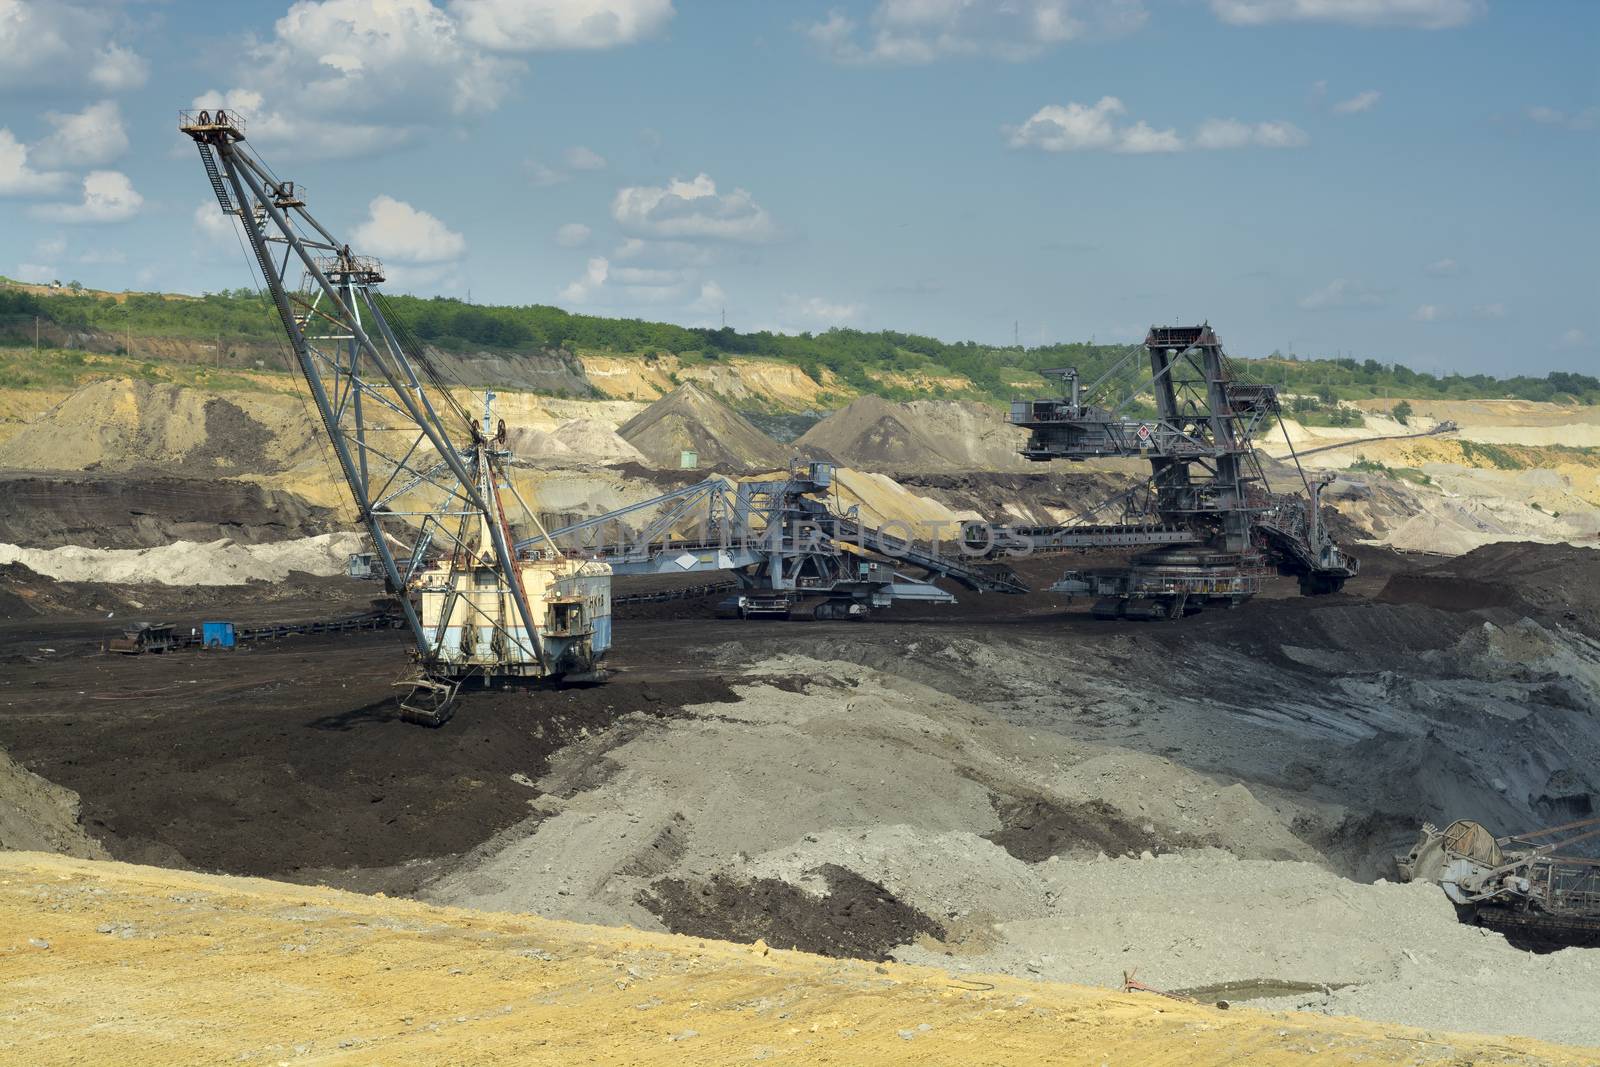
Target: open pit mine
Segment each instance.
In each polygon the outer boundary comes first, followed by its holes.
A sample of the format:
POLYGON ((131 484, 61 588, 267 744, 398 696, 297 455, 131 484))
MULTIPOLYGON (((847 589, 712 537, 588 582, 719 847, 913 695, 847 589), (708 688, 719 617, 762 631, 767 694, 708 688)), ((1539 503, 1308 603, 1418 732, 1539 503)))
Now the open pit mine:
POLYGON ((1416 399, 1398 423, 1374 406, 1362 427, 1316 427, 1224 351, 1219 323, 1158 324, 1103 373, 1051 367, 1005 409, 977 398, 890 400, 757 356, 706 362, 582 353, 473 359, 422 342, 383 291, 385 266, 318 220, 310 195, 255 156, 242 115, 215 109, 182 116, 218 210, 237 226, 282 341, 277 366, 240 370, 226 387, 91 369, 57 393, 0 389, 0 1050, 14 1063, 788 1062, 1584 1064, 1600 1055, 1600 550, 1600 460, 1562 440, 1600 441, 1595 406, 1416 399))

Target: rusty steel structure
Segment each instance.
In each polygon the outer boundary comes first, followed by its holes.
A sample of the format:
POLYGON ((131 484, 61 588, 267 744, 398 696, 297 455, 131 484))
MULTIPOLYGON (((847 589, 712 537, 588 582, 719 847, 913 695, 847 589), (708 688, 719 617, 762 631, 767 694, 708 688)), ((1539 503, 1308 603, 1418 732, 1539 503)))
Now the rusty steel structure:
POLYGON ((1091 513, 1081 525, 1039 529, 1019 536, 1031 549, 1145 547, 1127 567, 1069 572, 1051 588, 1061 594, 1094 596, 1096 614, 1109 617, 1180 617, 1210 603, 1236 604, 1260 591, 1262 581, 1276 571, 1298 577, 1304 594, 1335 593, 1357 570, 1357 562, 1343 553, 1325 529, 1320 516, 1321 483, 1305 482, 1306 495, 1272 493, 1253 443, 1258 432, 1281 412, 1274 387, 1241 380, 1234 372, 1216 332, 1207 323, 1196 326, 1151 326, 1143 345, 1150 373, 1140 387, 1110 401, 1100 395, 1126 367, 1120 363, 1085 388, 1073 367, 1047 372, 1065 382, 1062 397, 1014 401, 1008 421, 1030 431, 1022 456, 1035 461, 1136 457, 1149 461, 1152 473, 1144 483, 1106 503, 1121 508, 1116 522, 1101 522, 1091 513), (1131 410, 1148 394, 1155 415, 1142 417, 1131 410))
POLYGON ((912 538, 911 531, 874 527, 861 521, 858 507, 840 507, 834 495, 834 467, 827 462, 808 462, 775 479, 732 482, 715 477, 600 515, 586 518, 517 543, 520 549, 547 541, 560 551, 576 551, 607 562, 615 575, 631 576, 729 572, 736 583, 718 609, 726 616, 791 618, 805 605, 810 605, 803 617, 821 620, 858 620, 897 601, 954 604, 956 597, 932 582, 937 576, 977 592, 1022 593, 1028 590, 1009 568, 946 555, 912 538))
POLYGON ((602 562, 515 549, 512 519, 520 514, 525 528, 539 524, 510 481, 505 425, 493 419, 488 395, 481 420, 452 395, 448 374, 390 311, 377 286, 385 280, 382 263, 352 250, 309 212, 305 189, 278 177, 246 147, 245 120, 237 112, 221 109, 181 111, 178 128, 194 142, 221 212, 236 219, 289 342, 297 370, 312 400, 389 592, 396 596, 414 643, 419 673, 401 682, 411 689, 400 705, 405 719, 440 726, 451 714, 459 686, 474 677, 486 684, 547 679, 590 680, 603 676, 603 658, 610 644, 610 569, 602 562), (304 278, 297 288, 289 280, 295 270, 304 278))
POLYGON ((1572 852, 1580 844, 1600 837, 1600 817, 1587 819, 1498 838, 1479 823, 1459 819, 1442 830, 1425 823, 1411 851, 1395 860, 1402 881, 1422 880, 1438 882, 1464 922, 1497 930, 1518 946, 1546 950, 1562 947, 1600 945, 1600 859, 1572 852))

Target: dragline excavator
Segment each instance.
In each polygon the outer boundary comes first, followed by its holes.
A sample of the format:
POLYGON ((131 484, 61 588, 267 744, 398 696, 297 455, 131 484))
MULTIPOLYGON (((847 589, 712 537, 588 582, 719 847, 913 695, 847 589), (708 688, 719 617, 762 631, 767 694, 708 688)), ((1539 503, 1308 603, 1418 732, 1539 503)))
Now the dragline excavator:
POLYGON ((538 527, 538 519, 510 481, 506 429, 486 404, 481 417, 465 410, 448 387, 448 368, 439 366, 390 309, 378 288, 385 275, 378 260, 356 254, 309 213, 305 189, 278 177, 245 147, 245 119, 235 111, 221 108, 180 112, 179 128, 194 141, 221 211, 236 218, 290 343, 296 366, 315 406, 390 593, 398 598, 415 646, 416 674, 399 682, 410 689, 400 704, 405 720, 437 727, 450 718, 460 686, 475 677, 487 684, 557 679, 571 681, 599 680, 611 638, 610 567, 602 561, 569 557, 549 547, 518 546, 512 515, 524 532, 538 527), (300 285, 290 288, 290 271, 301 273, 300 285))

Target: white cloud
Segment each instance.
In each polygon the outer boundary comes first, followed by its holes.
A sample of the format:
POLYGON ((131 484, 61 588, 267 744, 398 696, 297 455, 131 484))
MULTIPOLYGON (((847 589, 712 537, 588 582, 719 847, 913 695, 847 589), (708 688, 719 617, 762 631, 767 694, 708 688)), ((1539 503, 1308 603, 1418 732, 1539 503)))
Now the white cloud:
POLYGON ((1585 348, 1588 344, 1588 338, 1584 331, 1575 327, 1565 331, 1556 339, 1555 347, 1560 349, 1569 350, 1585 348))
POLYGON ((586 146, 575 146, 566 150, 563 157, 566 164, 570 169, 584 171, 602 170, 606 168, 607 162, 602 156, 586 146))
POLYGON ((31 212, 36 218, 65 223, 100 223, 124 221, 135 216, 143 203, 143 198, 134 188, 129 178, 121 172, 108 170, 96 170, 88 173, 82 180, 83 198, 78 204, 48 204, 36 206, 31 212))
POLYGON ((225 242, 232 246, 237 234, 237 216, 223 213, 215 198, 207 198, 197 206, 192 217, 195 230, 210 244, 219 244, 225 242))
POLYGON ((40 164, 56 166, 93 166, 106 164, 126 152, 129 142, 118 106, 113 100, 103 100, 75 113, 47 112, 44 117, 54 128, 51 133, 33 146, 33 154, 40 164))
POLYGON ((246 124, 246 132, 251 142, 275 145, 291 144, 295 153, 304 158, 333 159, 376 154, 391 150, 413 139, 414 127, 320 117, 312 118, 272 107, 259 91, 238 88, 226 91, 209 90, 194 98, 191 107, 213 109, 223 107, 235 111, 246 124))
POLYGON ((1204 149, 1241 149, 1251 142, 1257 132, 1247 123, 1239 122, 1233 118, 1208 118, 1207 122, 1200 123, 1200 130, 1195 131, 1195 145, 1204 149))
POLYGON ((486 48, 505 51, 533 51, 563 49, 602 49, 628 44, 653 36, 667 25, 675 14, 671 0, 453 0, 449 8, 459 21, 463 37, 486 48))
POLYGON ((56 237, 40 240, 35 243, 34 250, 35 254, 45 259, 58 259, 66 254, 67 244, 64 238, 56 237))
POLYGON ((528 174, 531 184, 537 187, 549 187, 569 180, 570 174, 542 163, 536 160, 530 159, 524 162, 523 166, 528 174))
POLYGON ((0 127, 0 196, 45 195, 61 191, 67 185, 68 175, 58 172, 43 172, 35 170, 29 163, 29 148, 16 139, 9 129, 0 127))
POLYGON ((1352 114, 1368 112, 1378 105, 1382 95, 1379 90, 1366 90, 1349 99, 1333 104, 1332 111, 1337 114, 1352 114))
POLYGON ((352 247, 357 253, 416 264, 441 262, 458 259, 466 252, 466 240, 461 234, 451 230, 438 218, 409 204, 386 195, 379 195, 370 202, 368 218, 356 227, 352 235, 352 247))
POLYGON ((616 248, 611 257, 616 262, 643 262, 682 266, 707 266, 715 259, 713 250, 705 245, 679 240, 647 240, 629 237, 616 248))
POLYGON ((384 264, 386 287, 392 291, 418 292, 458 291, 463 288, 463 281, 457 264, 453 262, 416 264, 391 261, 384 264))
POLYGON ((603 257, 593 257, 588 260, 584 275, 574 281, 561 290, 558 298, 566 303, 579 304, 588 303, 607 282, 609 273, 609 261, 603 257))
POLYGON ((1422 322, 1433 322, 1441 320, 1449 316, 1447 310, 1437 305, 1425 304, 1416 308, 1411 317, 1413 321, 1422 322))
POLYGON ((56 0, 0 0, 0 87, 32 88, 81 85, 86 81, 104 91, 118 92, 142 86, 148 75, 148 66, 140 56, 114 38, 125 30, 127 20, 115 11, 56 0))
POLYGON ((225 92, 209 91, 194 101, 195 108, 226 103, 243 113, 252 142, 289 144, 303 156, 332 158, 370 155, 410 141, 418 128, 460 120, 461 116, 494 111, 524 67, 519 61, 489 55, 461 40, 455 21, 427 0, 297 0, 275 24, 272 37, 255 45, 248 53, 248 82, 225 92))
POLYGON ((619 188, 612 205, 612 217, 630 234, 661 238, 764 242, 776 237, 777 229, 768 213, 756 203, 748 191, 738 187, 725 194, 718 194, 716 184, 705 172, 688 181, 673 179, 664 187, 644 186, 619 188))
POLYGON ((1481 319, 1504 319, 1508 313, 1505 303, 1493 302, 1476 306, 1473 310, 1473 317, 1481 319))
POLYGON ((846 303, 815 296, 806 298, 792 295, 785 297, 781 317, 788 319, 797 319, 814 324, 837 325, 853 321, 859 318, 863 311, 863 306, 857 303, 846 303))
POLYGON ((149 76, 149 65, 143 58, 133 51, 114 42, 109 42, 95 54, 93 67, 89 71, 89 80, 104 91, 120 92, 138 88, 144 85, 149 76))
POLYGON ((562 225, 555 231, 555 241, 560 247, 573 248, 582 247, 588 243, 592 234, 591 228, 585 224, 573 222, 562 225))
POLYGON ((1194 147, 1210 150, 1234 149, 1252 146, 1274 148, 1301 147, 1309 142, 1307 135, 1293 124, 1285 121, 1273 121, 1250 124, 1233 119, 1207 119, 1197 130, 1194 137, 1194 147))
POLYGON ((1424 268, 1425 273, 1438 277, 1450 277, 1460 274, 1460 266, 1454 258, 1446 257, 1427 264, 1424 268))
POLYGON ((659 241, 628 238, 609 255, 588 258, 583 274, 560 290, 560 301, 624 315, 641 308, 676 307, 703 314, 715 310, 708 301, 726 300, 719 284, 705 277, 702 269, 713 260, 710 248, 682 241, 659 241))
POLYGON ((1369 27, 1388 26, 1440 29, 1464 25, 1487 12, 1487 0, 1210 0, 1211 9, 1222 21, 1236 25, 1260 25, 1278 22, 1327 22, 1369 27))
POLYGON ((51 266, 29 263, 19 263, 16 268, 17 279, 21 281, 40 284, 47 284, 60 278, 60 273, 55 267, 51 266))
POLYGON ((222 95, 245 93, 256 97, 257 107, 244 107, 252 141, 289 143, 302 155, 316 157, 366 156, 404 144, 424 128, 453 124, 496 110, 527 67, 510 53, 547 49, 596 48, 624 44, 654 31, 673 15, 670 0, 456 0, 445 9, 429 0, 295 0, 267 38, 251 48, 241 68, 250 72, 244 82, 222 95))
POLYGON ((1600 106, 1591 106, 1574 113, 1569 113, 1546 106, 1534 106, 1527 109, 1527 116, 1529 120, 1541 125, 1548 125, 1579 132, 1588 132, 1600 127, 1600 106))
POLYGON ((722 286, 714 280, 708 280, 701 285, 699 294, 689 306, 690 310, 708 314, 720 314, 726 306, 728 297, 722 286))
POLYGON ((1034 58, 1063 43, 1088 36, 1100 36, 1129 32, 1143 25, 1147 16, 1142 0, 879 0, 863 26, 842 11, 830 11, 826 18, 800 28, 834 62, 851 63, 924 64, 951 57, 985 57, 1017 62, 1034 58))
POLYGON ((1382 295, 1361 282, 1343 278, 1339 278, 1299 300, 1297 305, 1304 310, 1322 310, 1344 308, 1367 308, 1381 306, 1384 302, 1382 295))
POLYGON ((1127 112, 1125 106, 1117 97, 1105 96, 1092 106, 1073 102, 1066 105, 1045 105, 1020 126, 1007 129, 1009 145, 1014 148, 1031 147, 1053 152, 1093 150, 1124 152, 1174 151, 1182 149, 1181 140, 1173 130, 1157 131, 1140 122, 1131 127, 1119 127, 1116 120, 1127 112))
POLYGON ((1134 154, 1182 151, 1190 147, 1205 149, 1226 149, 1248 147, 1297 147, 1309 143, 1305 133, 1291 123, 1275 121, 1250 124, 1233 119, 1209 119, 1202 123, 1189 143, 1172 128, 1158 129, 1141 120, 1128 125, 1120 122, 1127 109, 1120 99, 1108 95, 1092 105, 1077 103, 1044 106, 1020 126, 1003 128, 1010 146, 1056 152, 1077 151, 1105 151, 1134 154))
POLYGON ((609 279, 622 285, 644 288, 672 288, 683 284, 691 273, 681 268, 654 268, 614 266, 609 271, 609 279))
POLYGON ((571 180, 575 171, 598 171, 606 168, 607 162, 601 155, 584 146, 574 146, 566 150, 562 155, 564 167, 554 167, 532 158, 524 160, 523 167, 528 174, 530 182, 537 187, 549 187, 571 180))

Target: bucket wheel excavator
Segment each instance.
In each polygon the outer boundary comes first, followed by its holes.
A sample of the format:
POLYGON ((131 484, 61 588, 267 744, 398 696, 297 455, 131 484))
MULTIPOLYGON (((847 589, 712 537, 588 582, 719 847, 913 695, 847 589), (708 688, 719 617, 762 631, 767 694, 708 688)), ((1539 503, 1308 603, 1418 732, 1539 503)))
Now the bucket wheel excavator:
POLYGON ((405 720, 436 727, 450 718, 460 686, 475 677, 486 685, 554 679, 574 681, 603 678, 603 658, 610 645, 610 569, 605 563, 529 547, 518 550, 510 516, 520 514, 524 530, 539 524, 509 479, 505 425, 493 419, 487 397, 482 418, 468 412, 456 395, 465 393, 396 317, 378 288, 385 274, 378 260, 356 254, 309 212, 304 188, 278 177, 246 147, 245 119, 232 109, 181 111, 178 128, 194 141, 221 212, 236 219, 290 344, 294 361, 370 541, 388 591, 398 599, 415 647, 416 674, 397 683, 409 689, 400 704, 405 720), (304 280, 291 288, 290 272, 299 272, 304 280))
POLYGON ((1464 922, 1497 930, 1518 947, 1547 951, 1565 946, 1600 946, 1600 859, 1579 853, 1577 846, 1600 837, 1600 817, 1581 820, 1500 838, 1475 821, 1458 819, 1442 830, 1426 823, 1409 853, 1395 858, 1401 881, 1431 881, 1440 885, 1464 922))
POLYGON ((1132 355, 1085 388, 1074 368, 1045 372, 1064 380, 1064 396, 1014 402, 1008 420, 1031 433, 1021 455, 1035 461, 1130 457, 1148 460, 1152 473, 1145 482, 1085 515, 1080 525, 996 533, 998 548, 1008 538, 1032 550, 1142 547, 1127 567, 1067 572, 1051 589, 1055 592, 1096 597, 1094 612, 1101 617, 1180 617, 1212 602, 1232 606, 1255 594, 1272 570, 1297 577, 1305 595, 1337 592, 1358 569, 1358 562, 1341 551, 1322 523, 1320 497, 1325 482, 1304 479, 1305 496, 1271 492, 1253 444, 1255 434, 1281 411, 1274 387, 1240 380, 1210 324, 1151 327, 1143 344, 1150 375, 1118 399, 1101 400, 1101 395, 1127 376, 1132 355), (1137 416, 1129 410, 1146 394, 1153 400, 1154 416, 1137 416), (1100 512, 1119 506, 1121 514, 1107 523, 1100 512))

